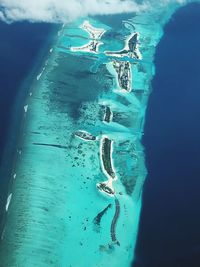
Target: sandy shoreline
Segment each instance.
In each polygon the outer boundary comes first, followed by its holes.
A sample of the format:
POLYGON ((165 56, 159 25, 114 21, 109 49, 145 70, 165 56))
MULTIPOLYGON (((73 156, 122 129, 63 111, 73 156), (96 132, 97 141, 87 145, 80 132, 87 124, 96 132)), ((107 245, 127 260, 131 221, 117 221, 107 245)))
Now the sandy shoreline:
POLYGON ((142 58, 142 56, 139 49, 139 44, 138 42, 139 38, 139 34, 138 32, 134 32, 127 38, 125 42, 125 46, 122 50, 116 51, 105 51, 105 54, 109 56, 121 58, 125 57, 129 57, 134 59, 141 60, 142 58))
POLYGON ((100 40, 102 36, 106 31, 105 29, 97 28, 93 27, 89 22, 90 21, 85 20, 81 26, 79 27, 84 30, 89 34, 90 38, 90 40, 88 44, 78 47, 72 47, 69 49, 73 52, 77 52, 79 51, 81 52, 98 53, 99 51, 99 46, 103 44, 100 40))
POLYGON ((103 44, 104 43, 96 40, 91 40, 88 44, 78 47, 72 47, 69 49, 73 52, 78 52, 78 51, 82 52, 95 53, 97 54, 99 50, 99 46, 103 44))
POLYGON ((93 27, 90 23, 89 21, 85 20, 81 26, 80 27, 80 28, 85 30, 89 34, 91 39, 97 40, 101 38, 102 36, 106 31, 105 29, 97 28, 93 27))
POLYGON ((6 207, 5 208, 7 212, 12 198, 12 193, 10 193, 7 199, 6 207))

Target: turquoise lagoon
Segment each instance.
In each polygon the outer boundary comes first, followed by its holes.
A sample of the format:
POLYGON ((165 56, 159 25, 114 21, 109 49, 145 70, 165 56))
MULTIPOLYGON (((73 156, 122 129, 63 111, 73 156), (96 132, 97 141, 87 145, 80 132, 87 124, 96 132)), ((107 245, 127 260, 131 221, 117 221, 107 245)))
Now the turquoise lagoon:
POLYGON ((0 267, 15 267, 50 266, 61 267, 130 266, 134 257, 134 251, 137 235, 141 204, 142 187, 147 173, 145 166, 145 156, 141 140, 148 97, 151 91, 151 80, 154 73, 153 59, 156 46, 162 35, 163 26, 178 6, 173 4, 168 10, 158 9, 128 17, 119 14, 118 19, 120 27, 112 27, 112 17, 95 17, 81 19, 63 26, 58 34, 57 41, 50 51, 48 59, 31 88, 29 96, 24 106, 24 126, 18 146, 15 167, 12 172, 13 180, 6 207, 7 213, 6 222, 1 237, 0 256, 1 260, 0 267), (115 173, 113 184, 116 193, 111 196, 99 190, 96 185, 108 180, 108 172, 102 162, 102 139, 106 136, 112 143, 112 148, 110 152, 111 164, 115 173), (86 19, 96 28, 102 28, 106 30, 101 39, 101 44, 97 53, 78 51, 72 52, 70 47, 78 47, 86 45, 91 39, 88 33, 79 27, 86 19), (117 51, 124 48, 126 39, 134 32, 138 32, 140 36, 138 42, 142 59, 131 58, 127 56, 120 58, 106 54, 105 51, 117 51), (114 60, 130 62, 131 66, 131 92, 121 90, 117 77, 117 73, 112 64, 114 60), (88 132, 96 137, 95 141, 86 141, 77 137, 74 133, 81 130, 88 132), (105 107, 109 107, 112 113, 112 119, 108 122, 104 121, 105 107))

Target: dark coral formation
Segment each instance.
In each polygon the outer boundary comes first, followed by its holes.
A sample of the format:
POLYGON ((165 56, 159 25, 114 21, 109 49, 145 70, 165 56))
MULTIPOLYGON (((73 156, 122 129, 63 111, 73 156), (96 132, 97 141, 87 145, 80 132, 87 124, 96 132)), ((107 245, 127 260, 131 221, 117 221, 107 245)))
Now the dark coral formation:
POLYGON ((116 226, 118 219, 118 218, 120 214, 120 204, 118 199, 116 197, 115 199, 115 213, 112 221, 110 230, 111 236, 112 241, 115 243, 119 246, 120 246, 120 244, 118 240, 117 241, 116 232, 116 226))
POLYGON ((108 107, 106 107, 105 110, 105 114, 104 121, 109 123, 111 120, 112 113, 110 108, 108 107))
POLYGON ((108 204, 106 208, 104 208, 101 212, 100 211, 94 219, 93 222, 98 228, 97 229, 99 230, 100 225, 102 217, 104 216, 102 215, 105 215, 108 209, 111 208, 112 204, 108 204))
POLYGON ((109 176, 111 176, 114 180, 115 176, 115 173, 112 167, 111 158, 111 149, 112 141, 110 139, 106 138, 104 138, 102 142, 102 158, 104 167, 109 176))

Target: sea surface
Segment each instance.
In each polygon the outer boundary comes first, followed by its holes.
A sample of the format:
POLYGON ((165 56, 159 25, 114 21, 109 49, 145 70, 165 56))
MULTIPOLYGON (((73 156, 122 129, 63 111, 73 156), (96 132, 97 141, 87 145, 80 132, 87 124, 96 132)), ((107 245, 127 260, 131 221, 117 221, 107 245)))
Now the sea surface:
MULTIPOLYGON (((100 167, 98 143, 84 142, 74 137, 73 131, 83 129, 97 135, 103 132, 115 137, 117 142, 121 142, 117 138, 127 135, 127 129, 113 124, 109 125, 102 123, 98 103, 120 103, 120 106, 126 105, 125 99, 114 90, 110 90, 110 75, 104 64, 100 67, 95 66, 97 57, 81 55, 72 55, 66 48, 70 45, 81 46, 84 38, 69 38, 70 32, 80 34, 79 24, 64 28, 41 76, 31 89, 32 95, 26 100, 29 106, 26 116, 24 131, 21 135, 21 154, 18 150, 18 164, 13 170, 17 175, 12 190, 13 196, 9 207, 7 224, 3 233, 3 261, 13 263, 39 266, 43 262, 45 266, 61 266, 67 262, 73 266, 85 266, 86 258, 90 266, 97 262, 104 267, 107 262, 114 266, 127 266, 131 260, 134 240, 132 226, 137 225, 135 207, 126 193, 119 195, 121 206, 119 222, 115 231, 122 245, 116 248, 110 242, 110 224, 115 212, 113 199, 105 198, 96 190, 96 183, 105 179, 100 167), (94 217, 109 204, 113 205, 102 222, 101 229, 93 229, 94 217), (24 220, 28 226, 24 236, 24 220), (47 250, 43 250, 44 244, 48 244, 47 250), (77 85, 77 76, 81 82, 77 85)), ((179 11, 166 27, 165 34, 158 47, 155 60, 156 74, 153 84, 153 91, 148 106, 143 142, 146 149, 146 160, 149 173, 144 191, 142 213, 134 266, 139 267, 198 267, 199 243, 198 228, 200 215, 198 211, 199 196, 198 169, 199 132, 198 121, 199 101, 200 97, 198 76, 199 49, 198 26, 200 9, 198 5, 192 5, 179 11)), ((4 134, 2 139, 2 155, 6 144, 11 144, 8 139, 12 128, 17 132, 17 127, 10 127, 20 116, 8 116, 14 113, 14 106, 23 108, 32 78, 37 76, 41 70, 36 74, 32 68, 41 69, 41 57, 45 42, 51 34, 49 26, 25 24, 19 26, 19 34, 13 28, 13 40, 6 43, 6 49, 11 42, 15 48, 14 40, 19 40, 19 50, 14 53, 11 61, 4 60, 11 65, 26 59, 30 59, 21 74, 5 96, 3 114, 4 122, 1 127, 4 134), (36 37, 38 46, 34 44, 27 46, 36 49, 25 53, 23 46, 36 37), (30 27, 36 27, 35 33, 30 27), (31 78, 24 82, 25 77, 31 78), (40 49, 41 55, 37 54, 40 49)), ((104 47, 119 48, 123 45, 125 32, 120 31, 120 25, 116 25, 115 31, 106 33, 104 47)), ((117 172, 124 169, 128 153, 129 157, 133 151, 124 144, 124 154, 119 158, 115 149, 113 156, 117 172)), ((96 27, 110 27, 109 18, 103 17, 98 22, 92 21, 96 27)), ((6 176, 2 176, 2 196, 7 197, 6 189, 9 183, 5 181, 6 176)), ((106 57, 99 55, 99 65, 106 57)), ((13 73, 22 66, 14 65, 13 73)), ((15 77, 10 71, 8 66, 9 77, 15 77)), ((125 119, 125 126, 130 127, 125 119)), ((145 55, 144 43, 142 49, 145 55)), ((123 107, 122 111, 129 111, 123 107)), ((8 52, 1 55, 12 54, 8 52)), ((123 152, 121 147, 118 152, 123 152)), ((125 177, 124 172, 120 177, 125 177)), ((119 189, 123 188, 118 183, 119 189)), ((5 36, 9 31, 5 30, 5 36)))
POLYGON ((1 225, 2 214, 7 196, 7 192, 9 185, 9 175, 12 164, 15 147, 20 126, 24 102, 36 73, 40 68, 45 58, 47 49, 52 41, 57 27, 50 24, 40 23, 31 23, 25 22, 10 24, 0 22, 0 33, 1 37, 0 44, 0 223, 1 225))
POLYGON ((153 86, 153 91, 150 97, 147 111, 143 142, 146 149, 146 160, 147 168, 149 173, 145 183, 140 226, 136 252, 136 258, 134 267, 200 267, 200 210, 199 206, 200 200, 200 121, 199 117, 200 111, 200 26, 200 4, 191 4, 183 8, 179 9, 170 21, 165 28, 165 33, 157 49, 155 59, 156 74, 152 84, 153 86))

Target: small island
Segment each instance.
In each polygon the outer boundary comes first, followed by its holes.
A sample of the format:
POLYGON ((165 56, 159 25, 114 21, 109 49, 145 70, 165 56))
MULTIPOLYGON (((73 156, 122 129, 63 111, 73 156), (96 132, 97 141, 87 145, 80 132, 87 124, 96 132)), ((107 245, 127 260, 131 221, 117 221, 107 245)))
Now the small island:
POLYGON ((85 141, 95 141, 96 139, 96 137, 86 131, 82 130, 79 130, 75 132, 74 135, 81 139, 83 139, 85 141))
POLYGON ((99 47, 99 46, 103 44, 100 40, 102 36, 106 31, 104 29, 98 28, 93 27, 89 22, 90 21, 84 21, 80 28, 86 31, 89 35, 90 36, 90 40, 88 44, 78 47, 72 47, 69 49, 73 52, 78 52, 78 51, 82 52, 97 53, 98 53, 99 47))
POLYGON ((121 89, 126 91, 129 92, 130 92, 132 88, 131 87, 131 83, 132 79, 131 74, 131 63, 128 61, 120 61, 114 60, 113 62, 113 66, 117 73, 118 77, 118 82, 121 89))
POLYGON ((80 51, 83 52, 98 53, 99 46, 103 44, 102 42, 95 40, 90 41, 88 44, 78 47, 73 47, 69 48, 72 50, 70 51, 76 52, 80 51))
POLYGON ((104 121, 108 123, 112 121, 113 114, 110 108, 111 107, 106 106, 105 109, 104 121))
POLYGON ((123 57, 127 57, 139 60, 143 59, 142 58, 142 56, 139 50, 139 42, 138 44, 139 37, 139 33, 135 32, 129 36, 125 43, 125 48, 119 51, 106 51, 105 54, 109 56, 118 57, 122 58, 123 57))
POLYGON ((103 171, 108 178, 108 181, 98 183, 97 186, 97 187, 100 191, 112 196, 115 194, 115 191, 113 187, 113 181, 117 179, 115 171, 113 165, 112 159, 112 155, 113 147, 112 149, 113 141, 108 138, 107 136, 103 136, 100 142, 100 155, 102 167, 103 171))

